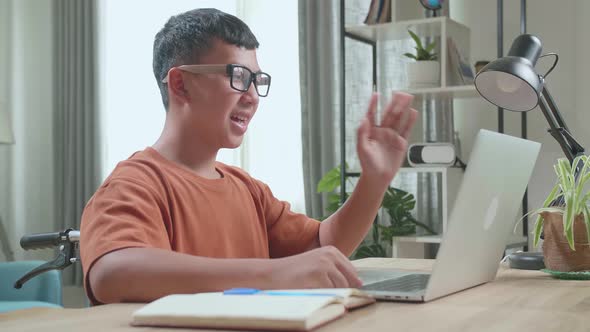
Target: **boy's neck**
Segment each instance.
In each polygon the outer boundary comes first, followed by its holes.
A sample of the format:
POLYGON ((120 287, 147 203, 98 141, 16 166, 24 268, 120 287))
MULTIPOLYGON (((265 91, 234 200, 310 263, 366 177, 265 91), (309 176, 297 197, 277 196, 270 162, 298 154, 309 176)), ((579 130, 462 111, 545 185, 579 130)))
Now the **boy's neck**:
POLYGON ((152 147, 167 159, 189 169, 198 175, 202 177, 211 179, 220 178, 221 174, 215 169, 215 165, 217 154, 217 150, 211 150, 206 144, 202 144, 198 140, 188 139, 182 135, 182 130, 173 127, 167 120, 162 134, 152 147))

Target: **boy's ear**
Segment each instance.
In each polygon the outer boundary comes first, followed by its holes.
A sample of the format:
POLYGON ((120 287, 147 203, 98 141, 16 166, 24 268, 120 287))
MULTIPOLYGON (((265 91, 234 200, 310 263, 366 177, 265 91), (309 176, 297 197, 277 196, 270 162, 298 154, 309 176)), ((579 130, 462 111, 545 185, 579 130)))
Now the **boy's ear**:
POLYGON ((168 83, 169 95, 172 96, 172 95, 177 99, 181 101, 188 101, 188 94, 184 83, 183 76, 180 69, 172 68, 168 74, 168 83))

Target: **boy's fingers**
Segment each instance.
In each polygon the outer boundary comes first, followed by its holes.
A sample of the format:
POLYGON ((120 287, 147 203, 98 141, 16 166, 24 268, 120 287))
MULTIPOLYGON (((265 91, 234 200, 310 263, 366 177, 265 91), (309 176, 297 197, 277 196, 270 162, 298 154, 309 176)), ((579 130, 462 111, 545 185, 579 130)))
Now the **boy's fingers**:
POLYGON ((368 108, 367 115, 369 122, 370 126, 372 127, 376 126, 376 121, 375 119, 377 106, 378 98, 379 95, 377 93, 373 93, 370 99, 369 107, 368 108))
POLYGON ((383 117, 382 127, 388 127, 393 129, 399 132, 404 126, 402 126, 402 118, 409 108, 413 100, 413 95, 401 92, 395 92, 392 97, 392 101, 390 102, 391 108, 389 106, 383 117))
POLYGON ((361 124, 358 128, 357 133, 357 148, 361 149, 365 149, 365 145, 369 138, 371 128, 370 127, 370 122, 368 118, 368 113, 367 116, 363 118, 361 124))
POLYGON ((395 106, 395 99, 392 97, 389 101, 384 111, 382 112, 381 127, 386 127, 391 120, 390 118, 395 106))

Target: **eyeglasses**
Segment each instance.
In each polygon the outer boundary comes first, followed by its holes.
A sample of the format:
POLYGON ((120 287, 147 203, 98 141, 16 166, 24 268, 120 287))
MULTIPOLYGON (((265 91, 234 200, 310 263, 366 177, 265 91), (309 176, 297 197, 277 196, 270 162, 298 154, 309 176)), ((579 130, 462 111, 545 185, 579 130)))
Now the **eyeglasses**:
MULTIPOLYGON (((271 81, 271 77, 268 73, 260 72, 253 73, 250 69, 242 65, 234 64, 222 65, 182 65, 176 68, 181 70, 197 74, 220 73, 225 73, 230 79, 230 86, 235 90, 242 92, 247 92, 253 82, 257 93, 261 97, 267 97, 269 90, 271 81)), ((168 74, 162 81, 162 83, 168 83, 168 74)))

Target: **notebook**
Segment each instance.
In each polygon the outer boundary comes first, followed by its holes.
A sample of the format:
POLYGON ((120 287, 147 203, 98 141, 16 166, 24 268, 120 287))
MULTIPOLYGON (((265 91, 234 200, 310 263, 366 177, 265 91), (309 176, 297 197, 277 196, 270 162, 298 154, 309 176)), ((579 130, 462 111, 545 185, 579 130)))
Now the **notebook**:
POLYGON ((169 295, 154 301, 135 311, 133 315, 132 325, 141 326, 154 326, 208 328, 276 330, 307 331, 336 319, 345 314, 347 310, 367 305, 375 302, 374 298, 359 290, 347 288, 343 289, 313 289, 261 291, 255 294, 226 294, 219 292, 209 293, 169 295))

